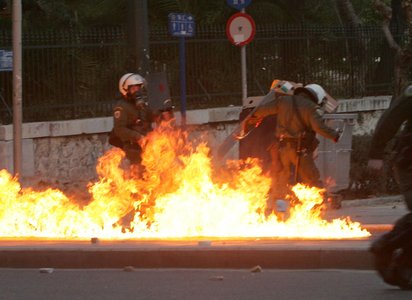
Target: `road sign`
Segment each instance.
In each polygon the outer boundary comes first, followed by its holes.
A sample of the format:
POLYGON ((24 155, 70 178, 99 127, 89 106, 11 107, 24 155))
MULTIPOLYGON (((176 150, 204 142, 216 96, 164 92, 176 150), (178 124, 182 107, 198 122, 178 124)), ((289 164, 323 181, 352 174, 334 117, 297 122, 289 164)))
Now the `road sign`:
POLYGON ((229 6, 238 10, 241 10, 248 6, 251 2, 253 0, 227 0, 227 3, 229 6))
POLYGON ((3 71, 12 71, 12 69, 13 59, 12 61, 13 56, 12 51, 4 50, 0 50, 0 72, 3 71))
POLYGON ((249 43, 253 40, 255 33, 255 25, 254 21, 251 16, 245 13, 240 12, 231 16, 227 22, 226 27, 226 34, 231 43, 237 46, 241 46, 245 45, 249 43))
POLYGON ((194 15, 183 13, 171 13, 168 15, 169 25, 169 31, 172 36, 179 37, 193 37, 195 33, 195 20, 193 16, 194 15))

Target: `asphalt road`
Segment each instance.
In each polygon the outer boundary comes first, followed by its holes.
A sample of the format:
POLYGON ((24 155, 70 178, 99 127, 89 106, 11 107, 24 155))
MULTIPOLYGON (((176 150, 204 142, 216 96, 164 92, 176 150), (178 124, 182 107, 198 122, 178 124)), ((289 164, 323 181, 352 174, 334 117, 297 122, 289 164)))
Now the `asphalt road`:
POLYGON ((325 299, 360 299, 364 300, 373 299, 412 299, 412 291, 403 291, 382 282, 374 271, 336 270, 264 270, 256 273, 251 270, 195 269, 135 269, 127 271, 123 269, 75 270, 55 269, 50 273, 42 273, 40 269, 0 269, 0 300, 10 300, 85 299, 114 299, 118 300, 127 299, 193 299, 197 300, 208 299, 236 300, 243 299, 279 299, 314 299, 318 300, 325 299))

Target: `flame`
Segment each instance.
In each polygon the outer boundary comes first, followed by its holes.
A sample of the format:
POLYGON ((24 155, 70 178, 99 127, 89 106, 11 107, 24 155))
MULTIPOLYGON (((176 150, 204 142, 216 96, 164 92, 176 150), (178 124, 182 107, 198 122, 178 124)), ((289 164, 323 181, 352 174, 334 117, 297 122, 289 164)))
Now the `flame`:
POLYGON ((143 147, 142 166, 128 166, 122 151, 116 148, 110 149, 99 160, 96 168, 99 180, 88 184, 90 200, 86 205, 81 205, 78 200, 69 198, 60 190, 51 188, 41 191, 30 188, 22 188, 17 177, 13 177, 5 170, 0 170, 0 237, 86 238, 95 237, 111 239, 136 238, 236 237, 274 237, 297 238, 337 239, 370 236, 369 232, 348 218, 328 221, 322 219, 322 208, 323 190, 298 184, 293 187, 290 208, 284 215, 273 213, 265 216, 268 194, 271 183, 270 178, 264 174, 257 160, 230 161, 224 166, 217 167, 213 165, 209 148, 205 142, 201 140, 189 141, 188 132, 173 128, 167 124, 158 127, 144 139, 143 147))

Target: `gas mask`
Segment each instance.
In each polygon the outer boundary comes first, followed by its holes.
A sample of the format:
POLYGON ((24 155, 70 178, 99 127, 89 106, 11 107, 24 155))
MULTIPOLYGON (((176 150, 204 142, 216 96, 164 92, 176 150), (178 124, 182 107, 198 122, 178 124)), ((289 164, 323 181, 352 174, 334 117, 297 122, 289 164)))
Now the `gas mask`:
POLYGON ((146 102, 144 100, 143 95, 141 91, 139 91, 135 93, 134 100, 135 105, 138 109, 142 109, 146 106, 146 102))

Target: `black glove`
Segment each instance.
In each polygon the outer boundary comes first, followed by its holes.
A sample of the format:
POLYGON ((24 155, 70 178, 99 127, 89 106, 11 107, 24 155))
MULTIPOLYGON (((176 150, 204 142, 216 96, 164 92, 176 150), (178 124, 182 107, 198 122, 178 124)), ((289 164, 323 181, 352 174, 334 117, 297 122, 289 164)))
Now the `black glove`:
POLYGON ((336 135, 334 139, 332 140, 336 143, 337 143, 342 135, 343 134, 343 130, 339 128, 337 128, 336 131, 336 135))
POLYGON ((339 140, 341 136, 341 135, 338 131, 334 139, 333 140, 336 144, 339 140))

